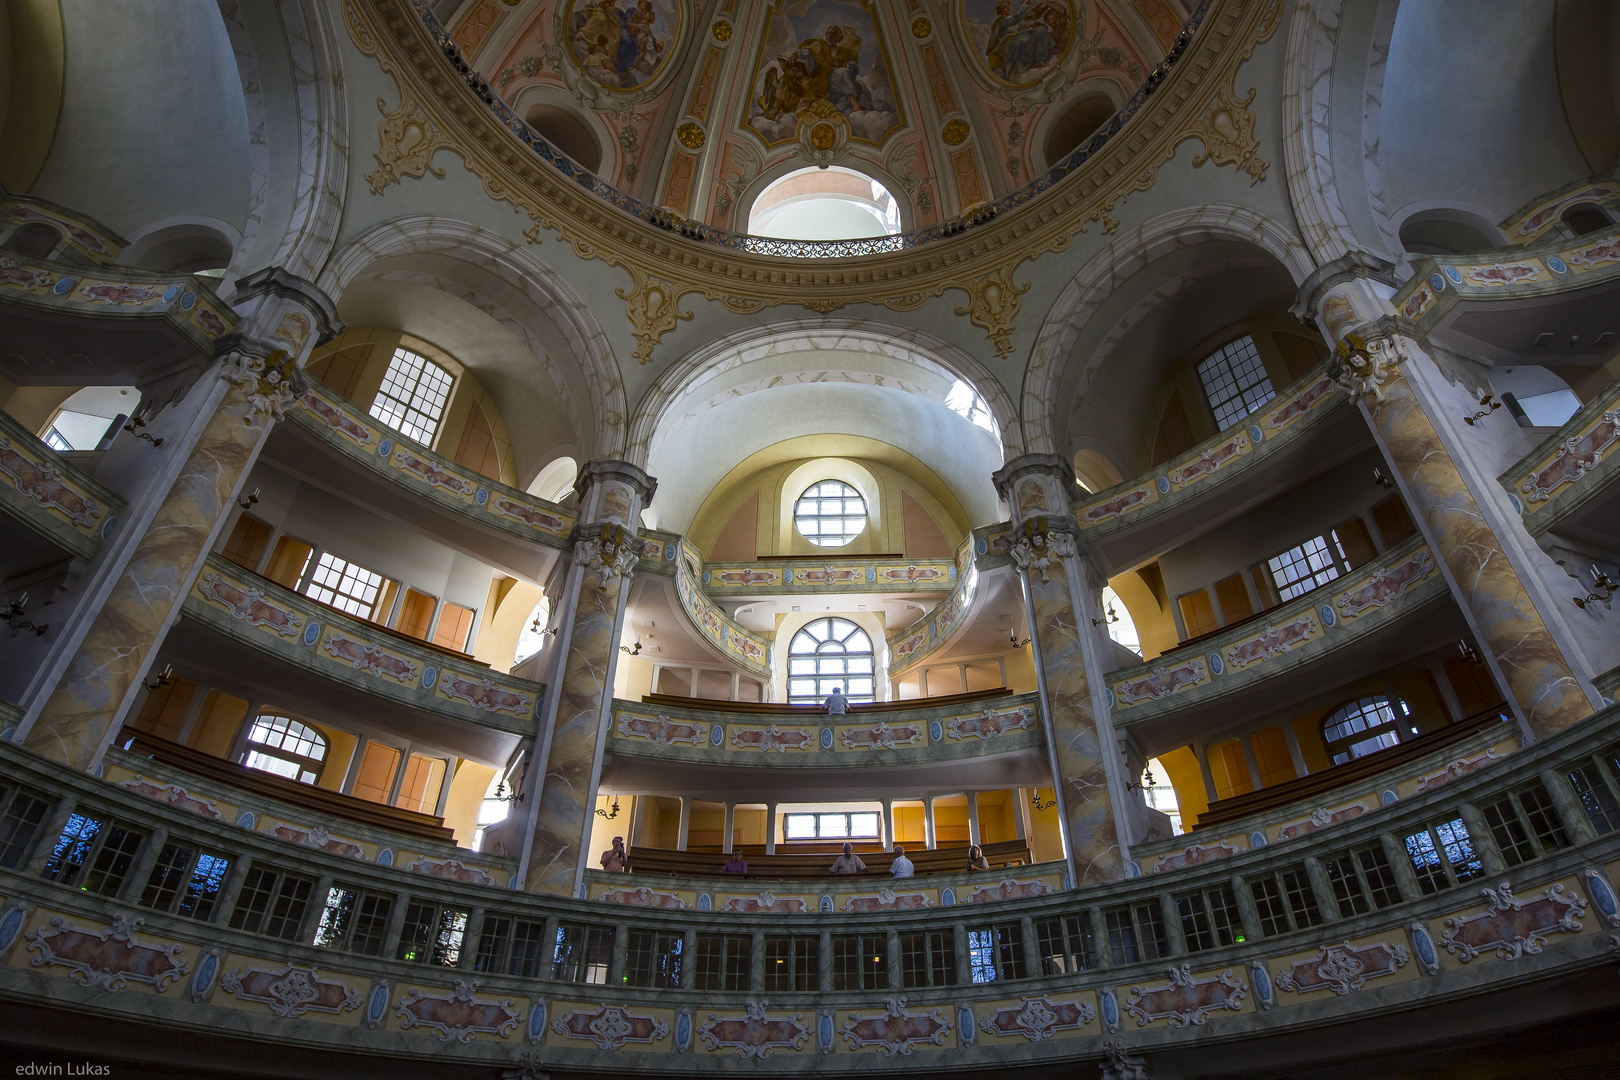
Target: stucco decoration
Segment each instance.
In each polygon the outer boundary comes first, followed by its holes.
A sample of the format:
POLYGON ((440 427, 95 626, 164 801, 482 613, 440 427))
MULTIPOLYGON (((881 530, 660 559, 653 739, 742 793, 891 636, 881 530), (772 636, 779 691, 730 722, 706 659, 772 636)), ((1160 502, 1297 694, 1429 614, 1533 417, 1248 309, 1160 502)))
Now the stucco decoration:
POLYGON ((1004 357, 1013 350, 1011 336, 1015 328, 1014 321, 1020 309, 1019 296, 1031 289, 1031 284, 1020 285, 1012 280, 1012 268, 1004 268, 976 278, 967 289, 969 305, 955 307, 955 314, 968 316, 973 323, 985 330, 994 347, 996 356, 1004 357))
POLYGON ((1004 1008, 986 1015, 979 1020, 980 1029, 987 1034, 1005 1036, 1022 1036, 1031 1042, 1050 1040, 1056 1032, 1081 1028, 1097 1019, 1095 1007, 1089 1003, 1077 1000, 1055 1001, 1046 996, 1023 999, 1020 1005, 1004 1008))
POLYGON ((904 998, 884 999, 884 1010, 881 1014, 865 1016, 850 1012, 838 1032, 852 1051, 876 1046, 887 1056, 910 1055, 918 1045, 945 1046, 945 1036, 952 1030, 952 1022, 948 1019, 949 1007, 935 1008, 914 1014, 907 1009, 904 998))
POLYGON ((1315 959, 1296 962, 1278 975, 1276 981, 1279 988, 1301 994, 1320 989, 1330 989, 1340 997, 1358 990, 1371 979, 1393 974, 1410 960, 1410 955, 1405 945, 1379 942, 1363 947, 1354 947, 1347 941, 1336 945, 1322 946, 1320 955, 1315 959))
POLYGON ((566 1013, 559 1012, 551 1021, 551 1031, 566 1038, 589 1041, 602 1050, 617 1050, 631 1043, 653 1044, 667 1038, 669 1034, 668 1024, 652 1015, 638 1015, 618 1006, 603 1006, 595 1011, 573 1010, 566 1013))
POLYGON ((385 99, 378 97, 377 107, 383 118, 378 128, 380 147, 373 155, 378 168, 365 176, 372 195, 379 195, 388 187, 407 177, 419 179, 429 173, 442 180, 445 175, 445 169, 432 163, 439 150, 454 147, 454 141, 434 124, 414 98, 402 97, 398 106, 390 110, 385 99))
POLYGON ((1440 945, 1465 963, 1491 950, 1502 960, 1513 960, 1541 952, 1551 934, 1577 934, 1583 929, 1579 919, 1586 913, 1587 901, 1578 895, 1566 893, 1562 883, 1553 883, 1538 897, 1526 900, 1515 896, 1509 883, 1504 881, 1496 887, 1480 890, 1490 905, 1479 915, 1447 918, 1440 945))
POLYGON ((365 997, 361 991, 339 980, 322 980, 315 969, 288 965, 278 972, 259 968, 233 969, 220 977, 221 990, 242 1000, 264 1003, 277 1016, 295 1018, 311 1011, 336 1014, 359 1009, 365 997))
POLYGON ((183 946, 176 944, 160 945, 141 941, 135 934, 144 920, 114 912, 110 928, 93 930, 75 925, 62 915, 52 915, 48 926, 38 927, 27 935, 27 950, 39 953, 29 961, 34 968, 56 966, 68 968, 71 977, 85 987, 113 992, 123 989, 130 981, 146 984, 159 994, 187 973, 187 963, 180 955, 183 946))
POLYGON ((1229 969, 1207 979, 1193 980, 1188 964, 1169 968, 1169 983, 1160 987, 1132 987, 1126 1009, 1140 1027, 1145 1027, 1157 1020, 1166 1019, 1171 1027, 1199 1026, 1204 1024, 1211 1013, 1217 1011, 1242 1011, 1242 1002, 1247 993, 1247 986, 1234 979, 1229 969))
POLYGON ((1257 88, 1251 85, 1245 97, 1239 98, 1223 85, 1201 115, 1194 122, 1191 129, 1204 142, 1204 151, 1193 158, 1192 163, 1195 168, 1212 161, 1218 166, 1230 164, 1249 176, 1251 185, 1265 180, 1270 162, 1258 156, 1259 143, 1254 135, 1255 117, 1250 108, 1257 94, 1257 88))
POLYGON ((745 1016, 736 1017, 711 1013, 699 1029, 699 1034, 711 1052, 734 1047, 738 1056, 756 1059, 768 1058, 775 1049, 802 1050, 811 1035, 811 1028, 806 1024, 802 1013, 773 1018, 768 1014, 768 1002, 751 1000, 745 1003, 745 1016))
POLYGON ((653 349, 664 334, 675 327, 679 321, 692 319, 694 313, 680 309, 678 298, 683 291, 669 281, 653 276, 634 266, 626 266, 633 284, 628 291, 621 287, 615 287, 615 294, 626 303, 626 314, 630 321, 638 344, 632 355, 642 364, 650 363, 653 349))
POLYGON ((447 996, 430 995, 415 986, 396 1004, 395 1013, 402 1029, 424 1027, 433 1030, 443 1042, 469 1043, 479 1034, 492 1034, 503 1038, 516 1027, 521 1017, 512 1000, 497 1003, 481 1001, 476 997, 479 982, 456 979, 451 993, 447 996))

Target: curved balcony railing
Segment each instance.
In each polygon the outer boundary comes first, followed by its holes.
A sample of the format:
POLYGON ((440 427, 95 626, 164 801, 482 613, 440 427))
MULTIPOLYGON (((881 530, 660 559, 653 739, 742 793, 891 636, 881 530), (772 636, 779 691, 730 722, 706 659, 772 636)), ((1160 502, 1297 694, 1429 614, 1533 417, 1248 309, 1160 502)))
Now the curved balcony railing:
POLYGON ((0 777, 41 827, 13 836, 1 878, 0 989, 10 1001, 75 1009, 75 1014, 271 1042, 287 1053, 435 1054, 471 1066, 710 1073, 744 1063, 753 1071, 936 1075, 947 1068, 1050 1064, 1098 1056, 1102 1037, 1126 1036, 1132 1053, 1184 1052, 1193 1040, 1261 1038, 1444 1003, 1480 1002, 1482 995, 1590 967, 1610 966, 1620 907, 1607 867, 1620 858, 1615 708, 1501 761, 1314 833, 1311 854, 1280 844, 1135 879, 965 903, 902 906, 915 881, 825 913, 819 894, 840 895, 836 878, 819 889, 814 913, 738 904, 721 919, 693 904, 638 905, 529 895, 376 865, 212 820, 0 743, 0 777), (180 891, 165 887, 176 865, 196 866, 218 859, 180 891), (723 962, 747 942, 749 963, 723 962), (786 980, 774 974, 777 958, 793 966, 786 980))
POLYGON ((958 578, 957 564, 950 559, 913 559, 842 557, 830 552, 827 557, 747 562, 705 562, 702 567, 701 584, 710 596, 732 598, 771 594, 909 593, 944 592, 953 588, 958 578))
POLYGON ((73 259, 108 265, 114 264, 126 245, 123 239, 104 225, 92 218, 41 199, 12 194, 0 200, 0 239, 7 238, 14 229, 35 223, 50 225, 62 235, 73 259))
POLYGON ((185 616, 296 666, 370 694, 434 714, 521 736, 533 735, 545 686, 492 670, 478 662, 458 657, 323 605, 247 571, 217 555, 210 555, 183 607, 185 616))
POLYGON ((112 535, 127 502, 60 456, 4 412, 0 410, 0 508, 65 551, 87 561, 92 560, 105 539, 112 535))
POLYGON ((746 629, 726 615, 722 609, 710 599, 701 586, 702 568, 700 553, 690 542, 682 538, 675 571, 677 595, 682 608, 693 626, 704 640, 719 650, 727 659, 753 674, 769 679, 772 673, 773 641, 746 629))
MULTIPOLYGON (((1564 425, 1497 478, 1532 536, 1541 536, 1572 515, 1610 485, 1620 467, 1620 380, 1578 410, 1564 425)), ((1620 261, 1620 244, 1615 257, 1620 261)))
POLYGON ((1423 256, 1413 261, 1414 274, 1390 301, 1400 315, 1414 324, 1416 334, 1428 334, 1458 303, 1486 301, 1520 301, 1572 291, 1620 279, 1620 225, 1573 239, 1558 236, 1524 247, 1512 247, 1452 256, 1423 256))
POLYGON ((886 709, 828 717, 808 707, 760 713, 685 708, 615 700, 608 746, 612 755, 656 758, 660 760, 765 768, 861 768, 944 762, 1017 752, 1044 745, 1036 695, 1027 693, 962 704, 886 709))
POLYGON ((326 445, 387 480, 481 524, 551 548, 565 549, 578 517, 573 511, 507 486, 425 448, 381 424, 323 383, 306 376, 308 385, 288 415, 299 427, 316 435, 326 445))
POLYGON ((1546 195, 1538 197, 1512 214, 1501 226, 1510 241, 1519 246, 1527 246, 1545 239, 1559 228, 1563 212, 1575 204, 1595 202, 1613 207, 1620 203, 1620 180, 1609 178, 1587 178, 1567 185, 1546 195))
POLYGON ((1197 5, 1160 64, 1156 65, 1122 109, 1084 143, 1051 168, 1017 190, 938 225, 897 235, 828 241, 789 240, 740 233, 691 220, 664 207, 649 204, 614 187, 568 157, 531 128, 463 57, 461 49, 425 0, 409 0, 417 17, 460 77, 505 128, 515 134, 537 157, 594 197, 635 218, 698 243, 738 252, 786 258, 845 258, 907 250, 955 236, 1021 206, 1062 181, 1098 153, 1148 101, 1180 59, 1211 7, 1210 0, 1197 5))
POLYGON ((915 622, 887 636, 886 642, 889 652, 889 676, 891 680, 903 674, 946 645, 954 634, 964 625, 971 612, 978 581, 978 561, 975 557, 978 547, 975 537, 968 537, 958 549, 956 563, 959 570, 952 592, 915 622))
POLYGON ((1107 693, 1113 721, 1122 725, 1137 723, 1236 691, 1310 663, 1409 614, 1427 602, 1448 594, 1448 587, 1432 554, 1420 537, 1413 537, 1348 575, 1217 635, 1169 652, 1156 659, 1109 674, 1107 693))
POLYGON ((1348 401, 1327 375, 1325 362, 1278 394, 1264 406, 1250 414, 1241 424, 1227 429, 1189 451, 1154 469, 1151 474, 1109 488, 1072 505, 1082 539, 1089 540, 1129 527, 1199 498, 1252 468, 1269 460, 1348 401))

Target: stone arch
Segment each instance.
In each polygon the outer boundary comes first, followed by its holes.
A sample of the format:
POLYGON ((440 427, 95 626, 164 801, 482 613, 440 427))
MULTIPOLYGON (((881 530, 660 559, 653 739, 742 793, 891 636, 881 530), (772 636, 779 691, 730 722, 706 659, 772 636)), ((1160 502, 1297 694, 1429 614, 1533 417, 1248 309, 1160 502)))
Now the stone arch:
POLYGON ((619 457, 624 454, 627 405, 617 362, 607 338, 582 299, 555 270, 538 260, 521 241, 513 241, 469 223, 415 214, 379 225, 359 236, 335 254, 316 282, 331 296, 339 298, 345 288, 379 260, 406 254, 439 254, 462 260, 491 272, 532 301, 564 337, 581 372, 589 397, 589 418, 579 426, 579 434, 592 440, 580 448, 582 460, 619 457))
POLYGON ((1064 289, 1048 313, 1033 347, 1022 390, 1022 432, 1027 453, 1056 453, 1057 396, 1066 361, 1089 318, 1119 285, 1140 269, 1177 248, 1205 242, 1228 240, 1247 242, 1277 260, 1300 285, 1315 268, 1307 249, 1293 233, 1271 218, 1245 207, 1211 204, 1166 213, 1116 237, 1110 245, 1090 260, 1064 289))

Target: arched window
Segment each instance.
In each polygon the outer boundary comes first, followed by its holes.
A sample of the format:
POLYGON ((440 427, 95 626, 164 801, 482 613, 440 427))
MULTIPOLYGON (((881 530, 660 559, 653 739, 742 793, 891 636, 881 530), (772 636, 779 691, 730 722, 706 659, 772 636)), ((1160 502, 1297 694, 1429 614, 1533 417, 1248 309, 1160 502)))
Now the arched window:
POLYGON ((943 402, 945 406, 999 439, 999 431, 987 402, 965 380, 957 379, 943 402))
POLYGON ((755 199, 749 212, 748 233, 782 239, 812 240, 842 240, 894 235, 900 231, 899 204, 883 184, 862 173, 840 167, 809 167, 789 173, 773 182, 755 199))
POLYGON ((541 651, 545 641, 545 632, 549 619, 549 599, 542 595, 519 634, 514 659, 514 666, 523 663, 541 651))
POLYGON ((870 637, 853 622, 829 616, 809 623, 794 636, 790 644, 788 662, 788 704, 817 704, 838 687, 851 702, 872 702, 875 692, 873 647, 870 637))
POLYGON ((843 481, 825 480, 811 485, 800 496, 795 506, 794 516, 796 529, 812 543, 821 547, 842 547, 849 543, 865 529, 867 522, 867 509, 864 499, 856 489, 843 481))
POLYGON ((1411 712, 1404 702, 1394 702, 1384 695, 1371 695, 1343 705, 1328 715, 1322 723, 1323 737, 1333 764, 1342 764, 1400 743, 1400 724, 1411 712))
POLYGON ((1604 210, 1594 204, 1576 204, 1565 210, 1561 216, 1561 220, 1575 237, 1605 230, 1611 225, 1611 220, 1604 210))
POLYGON ((262 714, 256 719, 248 736, 244 765, 311 785, 317 781, 328 751, 327 739, 313 728, 290 718, 271 714, 262 714))
POLYGON ((1140 656, 1141 652, 1140 637, 1129 610, 1112 587, 1106 585, 1102 591, 1102 602, 1109 635, 1112 640, 1140 656))
POLYGON ((451 374, 438 364, 404 348, 398 348, 392 357, 383 382, 369 410, 370 415, 425 446, 430 446, 440 424, 453 382, 451 374))

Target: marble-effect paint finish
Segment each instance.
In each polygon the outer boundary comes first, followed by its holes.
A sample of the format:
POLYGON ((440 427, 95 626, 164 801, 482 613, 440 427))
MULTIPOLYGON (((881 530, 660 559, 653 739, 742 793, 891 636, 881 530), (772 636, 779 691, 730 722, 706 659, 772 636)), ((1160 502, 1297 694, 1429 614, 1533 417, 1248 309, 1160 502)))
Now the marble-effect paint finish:
POLYGON ((223 397, 56 688, 46 702, 24 745, 38 753, 82 770, 90 767, 110 736, 124 700, 166 624, 184 598, 192 576, 206 554, 209 539, 231 493, 268 430, 267 417, 249 407, 246 394, 253 387, 232 384, 223 397))
POLYGON ((1124 867, 1079 632, 1079 618, 1073 607, 1068 577, 1070 560, 1052 559, 1043 582, 1040 574, 1030 574, 1030 587, 1051 716, 1055 754, 1064 799, 1075 882, 1078 886, 1125 877, 1124 867))
POLYGON ((561 682, 525 884, 526 891, 571 896, 581 848, 588 838, 592 815, 590 786, 598 755, 601 716, 605 701, 611 696, 610 663, 617 640, 616 626, 620 591, 629 586, 629 577, 616 577, 607 588, 588 570, 581 580, 561 682))
POLYGON ((1401 369, 1391 367, 1381 387, 1382 399, 1364 395, 1364 403, 1417 507, 1428 524, 1438 552, 1446 562, 1533 733, 1540 739, 1562 731, 1593 712, 1570 666, 1549 631, 1401 369))

